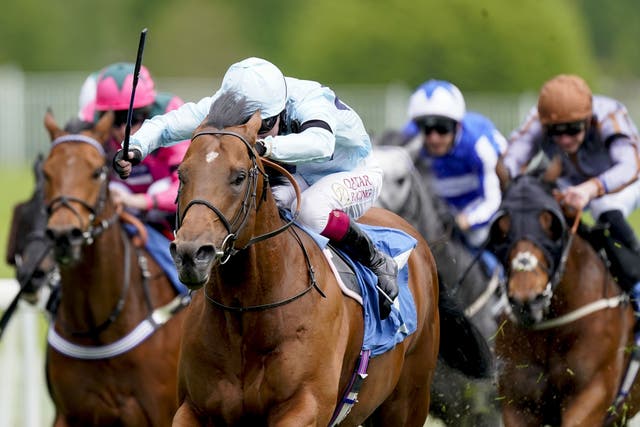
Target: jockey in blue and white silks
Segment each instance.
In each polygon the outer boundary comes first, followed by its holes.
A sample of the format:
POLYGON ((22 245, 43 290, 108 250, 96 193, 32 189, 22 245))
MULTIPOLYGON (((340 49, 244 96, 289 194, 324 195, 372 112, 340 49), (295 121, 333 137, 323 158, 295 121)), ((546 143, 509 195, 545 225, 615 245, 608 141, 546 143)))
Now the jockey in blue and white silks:
MULTIPOLYGON (((379 285, 392 300, 399 293, 396 281, 397 267, 394 261, 379 250, 354 221, 373 205, 379 195, 382 182, 382 171, 371 159, 372 144, 363 123, 358 114, 339 99, 331 89, 316 82, 287 77, 273 64, 261 58, 248 58, 232 65, 226 72, 220 89, 212 96, 203 98, 198 103, 187 103, 178 109, 145 121, 140 130, 131 138, 128 158, 119 152, 113 165, 121 176, 128 176, 132 165, 127 159, 141 159, 158 147, 169 146, 182 139, 191 137, 192 133, 207 116, 213 103, 225 94, 237 94, 256 106, 260 111, 262 122, 255 148, 260 155, 295 168, 295 177, 303 194, 298 220, 304 225, 326 237, 370 268, 378 278, 379 285)), ((274 195, 279 206, 293 210, 297 201, 291 185, 274 186, 274 195)), ((380 307, 388 315, 390 307, 380 307)))
POLYGON ((449 82, 436 80, 429 80, 418 88, 411 98, 409 104, 409 116, 411 120, 404 126, 403 133, 406 141, 420 134, 423 139, 419 162, 426 167, 432 177, 432 185, 434 192, 446 202, 468 244, 472 247, 478 247, 486 240, 490 220, 501 204, 500 182, 496 173, 496 166, 499 158, 506 150, 506 140, 489 119, 479 113, 467 112, 463 96, 457 87, 449 82))

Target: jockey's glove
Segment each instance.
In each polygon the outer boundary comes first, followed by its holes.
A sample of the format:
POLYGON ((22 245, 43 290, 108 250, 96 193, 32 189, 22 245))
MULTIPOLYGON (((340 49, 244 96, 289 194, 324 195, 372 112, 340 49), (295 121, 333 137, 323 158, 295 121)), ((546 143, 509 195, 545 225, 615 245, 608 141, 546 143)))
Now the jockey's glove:
POLYGON ((131 167, 139 164, 142 160, 142 154, 139 150, 134 148, 129 150, 129 158, 127 159, 124 158, 124 153, 122 149, 118 150, 113 159, 112 164, 114 169, 122 179, 126 179, 129 175, 131 171, 131 167), (124 160, 124 161, 129 162, 123 166, 119 162, 124 160))
POLYGON ((271 153, 271 144, 262 139, 258 139, 255 145, 255 149, 257 153, 260 157, 268 157, 271 153))

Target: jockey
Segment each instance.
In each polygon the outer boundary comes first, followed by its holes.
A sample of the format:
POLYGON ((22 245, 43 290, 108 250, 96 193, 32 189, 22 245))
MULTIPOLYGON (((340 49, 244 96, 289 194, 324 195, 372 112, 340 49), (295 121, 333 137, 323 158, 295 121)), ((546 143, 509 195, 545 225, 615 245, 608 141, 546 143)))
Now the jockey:
MULTIPOLYGON (((462 235, 463 242, 474 252, 485 242, 489 232, 489 222, 501 204, 501 190, 496 168, 500 157, 506 148, 506 140, 489 119, 478 113, 466 111, 465 101, 459 89, 450 82, 439 80, 429 80, 421 85, 410 98, 408 109, 409 121, 402 130, 403 140, 408 141, 419 135, 422 137, 422 146, 417 166, 425 168, 432 177, 432 184, 434 191, 448 206, 462 235)), ((488 253, 482 257, 491 273, 498 264, 488 253)))
MULTIPOLYGON (((125 161, 120 151, 113 165, 123 178, 131 172, 131 164, 143 159, 154 149, 169 146, 182 139, 190 137, 195 128, 204 120, 213 102, 225 91, 235 91, 258 105, 263 119, 256 146, 258 154, 291 167, 297 182, 304 194, 299 219, 302 224, 328 238, 337 246, 371 269, 377 275, 379 288, 392 300, 398 295, 397 265, 391 257, 380 251, 355 221, 374 203, 380 192, 383 171, 372 162, 370 155, 372 148, 370 139, 359 116, 338 98, 332 90, 316 82, 287 77, 273 64, 261 58, 249 58, 230 66, 223 78, 221 87, 213 96, 204 98, 197 103, 188 103, 176 110, 147 121, 131 139, 129 157, 133 162, 125 161)), ((294 210, 296 202, 295 193, 291 185, 279 185, 272 189, 279 207, 294 210)), ((392 304, 385 298, 380 298, 381 318, 387 318, 392 304)))
POLYGON ((638 274, 640 261, 640 244, 626 218, 640 204, 640 182, 637 178, 640 171, 639 134, 624 105, 614 99, 600 95, 592 95, 591 89, 583 79, 574 75, 558 75, 545 83, 540 91, 537 108, 533 107, 522 126, 511 135, 504 163, 512 177, 521 174, 529 161, 541 149, 548 159, 559 158, 562 163, 562 172, 556 183, 562 191, 564 205, 577 210, 588 208, 598 224, 608 228, 610 237, 629 250, 631 257, 624 256, 616 251, 607 251, 613 266, 618 263, 620 272, 630 277, 618 277, 619 284, 632 295, 637 316, 640 316, 640 274, 638 274))
MULTIPOLYGON (((143 219, 143 221, 162 233, 169 240, 173 239, 173 227, 176 210, 175 202, 179 184, 177 168, 187 150, 189 141, 185 139, 170 147, 164 147, 154 150, 136 169, 128 180, 124 181, 114 174, 110 182, 110 192, 115 201, 122 204, 143 219)), ((111 132, 111 137, 105 148, 110 159, 118 150, 124 135, 132 88, 134 63, 115 63, 88 77, 83 86, 80 98, 81 105, 80 118, 86 121, 96 122, 106 111, 115 111, 115 119, 111 132), (89 96, 93 88, 94 100, 89 96)), ((141 66, 133 107, 131 130, 131 135, 136 133, 145 119, 176 109, 183 104, 181 99, 170 94, 156 92, 154 83, 146 67, 141 66)))

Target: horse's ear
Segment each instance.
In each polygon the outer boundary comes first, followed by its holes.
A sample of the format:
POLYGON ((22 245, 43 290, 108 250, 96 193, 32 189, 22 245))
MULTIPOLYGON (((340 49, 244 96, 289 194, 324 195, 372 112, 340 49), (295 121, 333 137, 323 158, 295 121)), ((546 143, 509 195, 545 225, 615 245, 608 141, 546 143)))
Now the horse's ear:
POLYGON ((112 111, 107 111, 99 120, 95 126, 94 130, 98 135, 98 139, 102 142, 107 141, 110 135, 111 130, 115 117, 115 113, 112 111))
POLYGON ((45 127, 49 133, 52 142, 54 140, 64 132, 58 126, 51 110, 48 108, 44 118, 44 123, 45 127))
POLYGON ((542 211, 539 217, 539 221, 542 228, 549 238, 553 241, 555 241, 561 238, 564 232, 563 224, 560 219, 556 217, 552 212, 544 210, 546 211, 542 211))
POLYGON ((542 176, 542 181, 549 183, 554 183, 561 174, 562 172, 562 161, 560 155, 556 154, 553 158, 549 163, 545 171, 542 176))
POLYGON ((261 119, 260 110, 259 110, 254 113, 246 124, 247 128, 251 134, 253 134, 257 135, 259 130, 260 129, 262 120, 261 119))

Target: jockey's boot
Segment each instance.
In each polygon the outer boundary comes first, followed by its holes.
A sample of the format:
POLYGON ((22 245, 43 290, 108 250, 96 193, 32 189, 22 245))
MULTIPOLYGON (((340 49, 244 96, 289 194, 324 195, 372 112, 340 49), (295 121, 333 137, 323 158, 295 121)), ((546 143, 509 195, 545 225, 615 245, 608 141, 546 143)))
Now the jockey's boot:
POLYGON ((598 218, 600 223, 605 225, 609 234, 608 238, 614 243, 608 246, 609 250, 606 251, 610 262, 610 268, 618 277, 618 282, 627 292, 630 297, 632 306, 634 310, 636 319, 635 328, 636 337, 640 337, 640 243, 636 237, 635 233, 619 210, 613 210, 602 213, 598 218))
POLYGON ((393 300, 397 297, 399 290, 397 282, 398 267, 394 259, 378 249, 369 237, 358 225, 353 219, 349 218, 349 223, 345 235, 339 240, 333 240, 334 245, 338 248, 345 251, 349 255, 369 268, 378 277, 378 290, 381 295, 379 297, 380 316, 383 320, 388 317, 390 313, 393 300))

